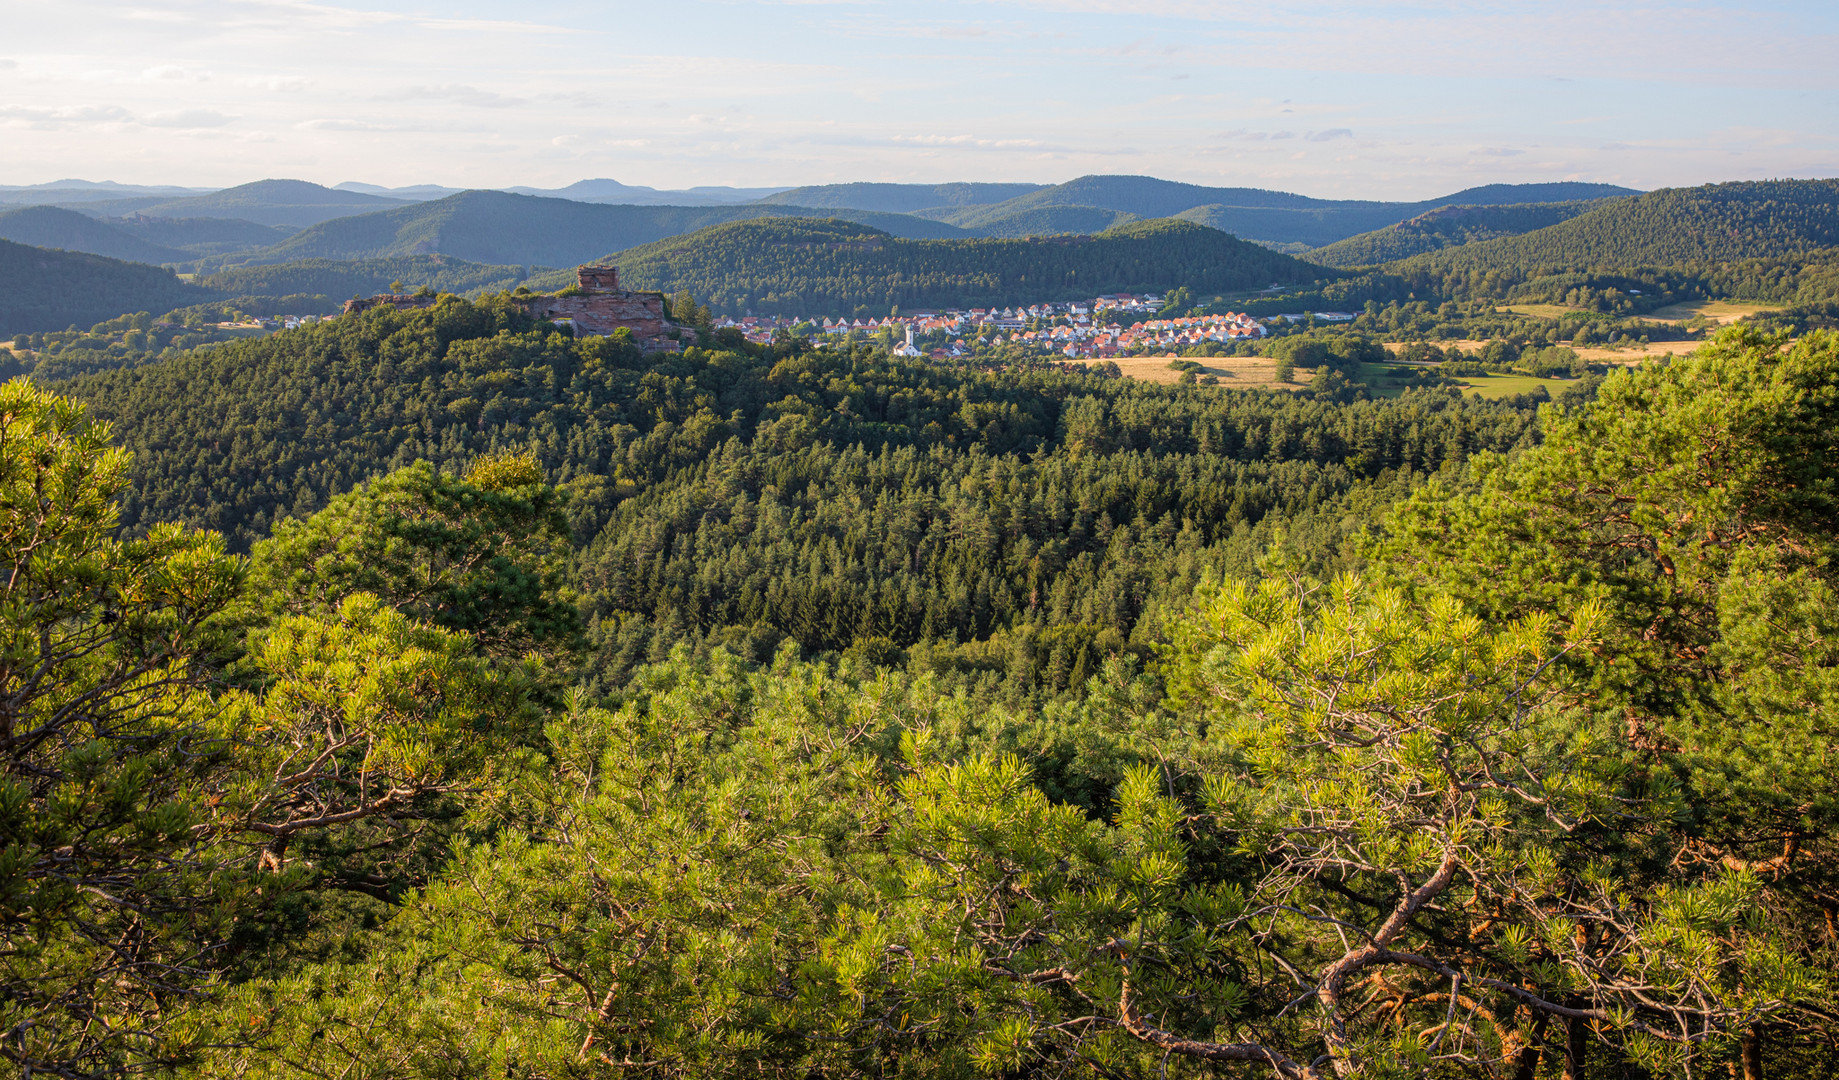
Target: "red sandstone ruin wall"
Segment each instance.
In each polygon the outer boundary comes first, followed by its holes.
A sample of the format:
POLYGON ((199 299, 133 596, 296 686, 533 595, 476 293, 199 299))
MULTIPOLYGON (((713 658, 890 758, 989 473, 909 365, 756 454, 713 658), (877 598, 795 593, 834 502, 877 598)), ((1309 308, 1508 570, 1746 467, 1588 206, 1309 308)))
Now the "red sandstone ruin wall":
POLYGON ((525 308, 535 317, 547 319, 569 318, 580 330, 593 334, 609 334, 620 328, 629 328, 634 337, 640 340, 663 338, 673 327, 666 318, 662 294, 617 292, 555 297, 541 296, 524 301, 525 308))
POLYGON ((619 280, 619 273, 617 267, 609 266, 582 266, 577 269, 577 280, 580 288, 592 291, 623 292, 619 280))

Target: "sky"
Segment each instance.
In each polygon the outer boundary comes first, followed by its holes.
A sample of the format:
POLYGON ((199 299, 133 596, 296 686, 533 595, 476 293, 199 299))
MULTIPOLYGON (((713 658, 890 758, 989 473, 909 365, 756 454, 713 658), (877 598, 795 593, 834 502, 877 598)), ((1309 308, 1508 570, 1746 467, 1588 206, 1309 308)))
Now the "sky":
POLYGON ((1092 173, 1151 175, 1201 184, 1274 188, 1327 198, 1424 199, 1481 183, 1588 180, 1648 189, 1728 180, 1839 176, 1839 3, 1811 0, 1726 4, 1420 0, 1416 3, 1206 0, 693 0, 519 4, 473 0, 0 0, 0 184, 27 185, 65 178, 220 187, 271 177, 408 185, 555 187, 598 176, 649 187, 782 186, 853 181, 1061 181, 1092 173))

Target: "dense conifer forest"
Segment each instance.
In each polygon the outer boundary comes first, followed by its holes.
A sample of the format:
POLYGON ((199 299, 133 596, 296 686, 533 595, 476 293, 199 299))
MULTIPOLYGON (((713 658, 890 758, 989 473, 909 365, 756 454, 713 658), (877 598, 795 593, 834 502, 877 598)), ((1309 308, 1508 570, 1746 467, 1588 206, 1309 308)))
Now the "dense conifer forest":
POLYGON ((499 298, 444 298, 431 310, 383 310, 54 383, 0 386, 0 525, 12 571, 0 714, 0 1060, 32 1076, 449 1077, 1505 1077, 1818 1076, 1838 1065, 1835 798, 1839 338, 1731 332, 1687 359, 1573 381, 1561 396, 1486 402, 1434 385, 1379 399, 1351 376, 1372 342, 1317 342, 1316 381, 1295 391, 1236 391, 1019 362, 907 363, 873 347, 754 346, 724 334, 677 355, 643 354, 623 337, 573 339, 499 298))
POLYGON ((1159 614, 1209 568, 1250 567, 1264 535, 1283 520, 1324 569, 1344 563, 1348 515, 1372 512, 1372 484, 1391 490, 1481 450, 1507 450, 1530 439, 1531 411, 1436 390, 1397 400, 1357 400, 1348 386, 1306 395, 1185 392, 1048 367, 993 371, 900 361, 867 346, 852 352, 763 349, 737 344, 660 360, 612 339, 572 340, 496 301, 451 301, 427 314, 384 311, 68 384, 137 451, 121 520, 131 530, 170 520, 219 531, 245 551, 285 517, 305 518, 368 477, 421 460, 454 469, 478 454, 533 447, 571 499, 579 578, 604 679, 615 681, 679 643, 721 643, 763 659, 787 639, 815 651, 921 649, 943 669, 1014 674, 1009 691, 1061 690, 1108 655, 1129 647, 1146 657, 1159 614))

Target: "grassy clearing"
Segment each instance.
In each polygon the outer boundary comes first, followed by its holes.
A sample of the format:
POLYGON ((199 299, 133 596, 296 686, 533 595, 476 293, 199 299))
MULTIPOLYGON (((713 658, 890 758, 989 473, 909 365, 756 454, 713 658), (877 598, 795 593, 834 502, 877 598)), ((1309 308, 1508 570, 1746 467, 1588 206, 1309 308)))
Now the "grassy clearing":
POLYGON ((1627 365, 1667 356, 1685 355, 1694 352, 1706 343, 1702 340, 1654 342, 1644 347, 1640 346, 1620 349, 1585 347, 1574 349, 1580 358, 1589 362, 1627 365))
MULTIPOLYGON (((1632 364, 1664 356, 1681 355, 1695 351, 1705 343, 1703 338, 1694 340, 1654 342, 1644 347, 1637 345, 1625 348, 1587 347, 1578 348, 1567 344, 1584 360, 1597 363, 1632 364)), ((1463 339, 1465 340, 1432 342, 1441 348, 1456 347, 1466 352, 1479 353, 1489 342, 1482 340, 1463 339)), ((1405 348, 1405 343, 1387 342, 1386 347, 1395 353, 1405 348)))
POLYGON ((1546 379, 1522 375, 1487 374, 1487 375, 1463 377, 1464 392, 1474 394, 1485 399, 1492 400, 1533 392, 1541 386, 1555 398, 1568 387, 1576 385, 1576 380, 1546 379))
POLYGON ((1710 300, 1701 300, 1680 303, 1656 310, 1644 317, 1650 320, 1664 322, 1686 322, 1701 316, 1722 325, 1730 325, 1744 318, 1763 312, 1782 310, 1780 305, 1774 305, 1740 301, 1710 300))
MULTIPOLYGON (((1276 361, 1260 357, 1203 357, 1191 359, 1203 366, 1199 375, 1218 376, 1220 388, 1258 388, 1295 390, 1306 384, 1313 375, 1312 369, 1297 368, 1293 384, 1279 384, 1275 377, 1276 361)), ((1114 359, 1125 377, 1163 384, 1173 384, 1179 381, 1182 373, 1168 366, 1177 356, 1164 356, 1118 358, 1114 359)), ((1057 361, 1063 365, 1088 364, 1095 366, 1106 362, 1102 360, 1057 361)))
POLYGON ((1495 309, 1500 313, 1512 313, 1531 318, 1554 319, 1561 319, 1568 315, 1581 314, 1583 309, 1551 304, 1517 304, 1495 309))
MULTIPOLYGON (((1468 339, 1454 339, 1450 340, 1435 340, 1428 342, 1441 349, 1456 348, 1466 352, 1478 352, 1488 344, 1488 340, 1468 339)), ((1385 342, 1384 346, 1395 353, 1402 350, 1412 343, 1402 342, 1385 342)))
POLYGON ((1406 381, 1392 377, 1389 373, 1390 367, 1403 366, 1432 370, 1436 365, 1384 365, 1362 364, 1359 373, 1359 380, 1368 386, 1374 397, 1397 397, 1409 387, 1406 381))

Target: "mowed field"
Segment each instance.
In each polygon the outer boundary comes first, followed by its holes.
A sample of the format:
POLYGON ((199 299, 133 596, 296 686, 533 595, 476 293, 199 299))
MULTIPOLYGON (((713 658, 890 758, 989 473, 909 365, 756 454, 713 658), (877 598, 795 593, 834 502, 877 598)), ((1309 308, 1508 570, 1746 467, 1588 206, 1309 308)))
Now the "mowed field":
POLYGON ((1498 308, 1496 312, 1505 313, 1509 312, 1532 318, 1560 319, 1567 315, 1578 313, 1579 309, 1555 304, 1516 304, 1498 308))
MULTIPOLYGON (((1579 348, 1571 346, 1580 358, 1591 362, 1617 364, 1636 364, 1649 359, 1688 354, 1705 344, 1704 338, 1698 340, 1653 342, 1646 346, 1636 345, 1624 348, 1585 347, 1579 348)), ((1459 340, 1432 342, 1442 348, 1456 347, 1465 352, 1475 353, 1486 347, 1488 340, 1463 339, 1459 340)), ((1405 343, 1387 342, 1386 347, 1396 353, 1405 347, 1405 343)))
MULTIPOLYGON (((1219 378, 1219 386, 1225 388, 1262 388, 1295 390, 1306 384, 1314 374, 1313 369, 1297 368, 1294 375, 1295 382, 1287 385, 1275 381, 1275 360, 1259 357, 1202 357, 1191 359, 1202 366, 1201 375, 1213 375, 1219 378)), ((1114 360, 1125 377, 1159 383, 1172 384, 1178 381, 1182 373, 1168 366, 1179 357, 1165 356, 1119 358, 1114 360)), ((1097 366, 1105 360, 1064 360, 1057 362, 1068 367, 1083 364, 1097 366)))
POLYGON ((1573 348, 1581 359, 1593 362, 1615 364, 1635 364, 1647 359, 1690 354, 1706 344, 1704 340, 1653 342, 1648 345, 1617 349, 1591 347, 1573 348))
MULTIPOLYGON (((1730 325, 1744 318, 1764 312, 1781 310, 1781 305, 1741 301, 1715 300, 1698 300, 1674 304, 1637 317, 1649 321, 1668 323, 1684 323, 1702 315, 1720 325, 1730 325)), ((1579 313, 1582 309, 1552 304, 1515 304, 1497 308, 1497 312, 1509 312, 1532 318, 1560 319, 1568 315, 1579 313)))
POLYGON ((1554 398, 1571 386, 1576 385, 1575 381, 1568 380, 1546 379, 1523 375, 1486 374, 1479 376, 1463 376, 1464 393, 1472 393, 1484 399, 1493 400, 1532 392, 1541 386, 1554 398))
POLYGON ((1723 325, 1730 325, 1744 318, 1763 312, 1780 311, 1782 306, 1738 301, 1702 300, 1681 303, 1658 309, 1648 314, 1645 318, 1663 322, 1685 322, 1701 316, 1723 325))

